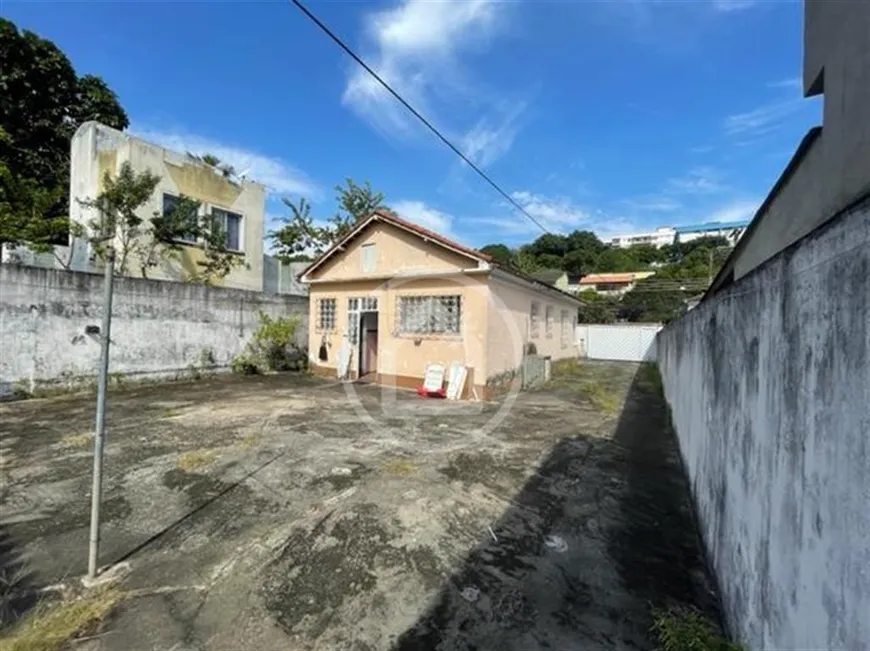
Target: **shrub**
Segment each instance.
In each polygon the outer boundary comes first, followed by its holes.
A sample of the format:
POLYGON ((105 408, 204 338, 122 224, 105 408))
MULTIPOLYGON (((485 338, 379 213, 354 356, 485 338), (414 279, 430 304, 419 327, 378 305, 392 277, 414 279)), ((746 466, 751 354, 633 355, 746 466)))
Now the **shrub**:
POLYGON ((275 371, 298 370, 304 369, 305 353, 293 344, 293 338, 300 322, 297 317, 272 317, 261 312, 259 326, 242 354, 231 360, 231 370, 236 373, 250 374, 261 373, 268 370, 275 371))
POLYGON ((652 628, 661 646, 661 651, 743 651, 743 647, 728 640, 719 634, 707 619, 694 609, 676 610, 663 610, 653 609, 654 622, 652 628))

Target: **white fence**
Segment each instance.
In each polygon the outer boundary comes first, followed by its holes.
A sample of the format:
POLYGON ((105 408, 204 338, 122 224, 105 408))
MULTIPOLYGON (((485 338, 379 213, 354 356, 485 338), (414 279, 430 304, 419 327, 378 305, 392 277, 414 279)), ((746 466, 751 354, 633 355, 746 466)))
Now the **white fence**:
POLYGON ((630 324, 608 325, 580 324, 575 327, 575 344, 578 348, 580 356, 594 359, 624 361, 645 361, 652 362, 656 360, 656 335, 663 327, 659 324, 630 324))

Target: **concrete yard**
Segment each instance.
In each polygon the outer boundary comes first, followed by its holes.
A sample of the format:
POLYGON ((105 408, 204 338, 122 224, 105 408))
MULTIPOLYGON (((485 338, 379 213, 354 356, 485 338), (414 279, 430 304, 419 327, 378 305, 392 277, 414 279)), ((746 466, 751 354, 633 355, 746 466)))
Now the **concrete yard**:
MULTIPOLYGON (((129 568, 118 587, 126 596, 91 639, 77 642, 75 649, 277 651, 301 649, 395 650, 652 649, 650 605, 694 604, 715 619, 717 602, 706 574, 673 435, 655 372, 632 364, 583 363, 541 389, 485 404, 425 401, 408 392, 382 393, 380 387, 339 384, 301 376, 231 377, 114 390, 109 398, 102 562, 129 568)), ((0 516, 0 562, 19 596, 59 582, 73 585, 86 570, 94 397, 68 397, 0 404, 0 458, 3 483, 0 516)))

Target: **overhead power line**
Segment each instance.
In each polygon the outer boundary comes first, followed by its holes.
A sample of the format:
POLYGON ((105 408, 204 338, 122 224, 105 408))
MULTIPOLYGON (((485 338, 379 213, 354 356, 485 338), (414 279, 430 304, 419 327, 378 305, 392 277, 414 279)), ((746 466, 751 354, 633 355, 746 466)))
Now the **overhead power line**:
POLYGON ((289 0, 297 8, 364 69, 413 115, 429 129, 437 138, 457 155, 506 200, 516 209, 545 233, 550 232, 519 203, 505 191, 488 175, 473 162, 429 121, 383 79, 337 35, 299 0, 289 0))

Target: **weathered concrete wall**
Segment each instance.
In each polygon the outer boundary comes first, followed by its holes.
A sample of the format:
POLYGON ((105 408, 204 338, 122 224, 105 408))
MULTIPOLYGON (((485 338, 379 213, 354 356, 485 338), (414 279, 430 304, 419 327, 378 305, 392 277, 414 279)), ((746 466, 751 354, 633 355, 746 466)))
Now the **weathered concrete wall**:
MULTIPOLYGON (((260 311, 273 316, 300 315, 300 326, 296 337, 298 345, 307 346, 307 297, 267 294, 162 281, 116 278, 111 336, 110 373, 142 375, 170 375, 201 366, 209 350, 217 366, 226 366, 234 355, 241 351, 258 325, 260 311)), ((84 332, 87 325, 101 325, 103 280, 100 275, 44 269, 13 265, 0 265, 0 393, 8 393, 18 381, 26 388, 40 382, 65 381, 96 374, 99 360, 99 339, 84 332)))
POLYGON ((726 618, 733 633, 752 649, 870 649, 870 466, 870 199, 811 234, 659 333, 658 352, 665 390, 691 483, 709 556, 719 579, 726 618))

